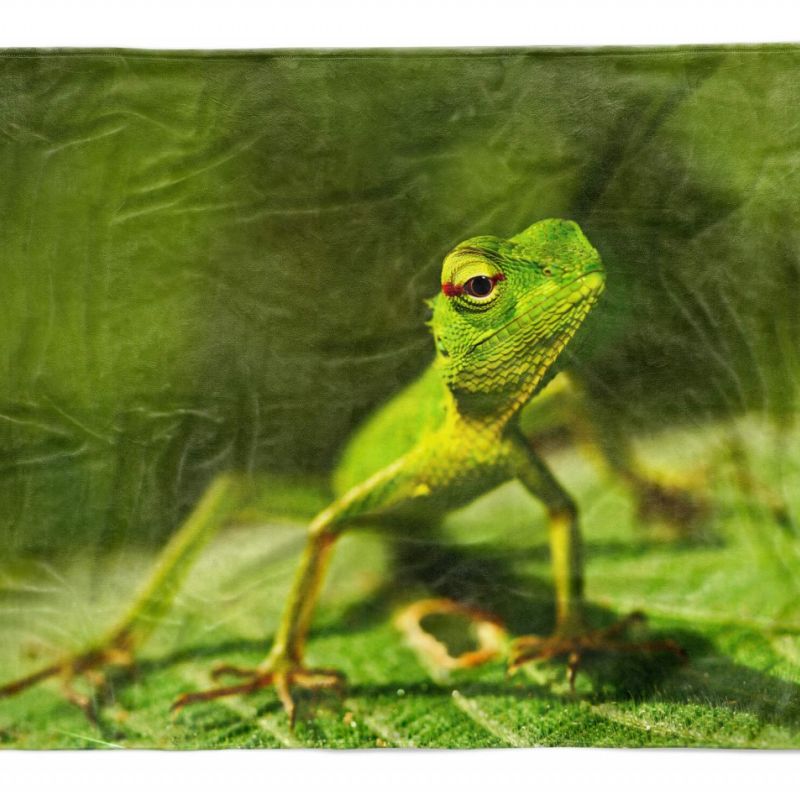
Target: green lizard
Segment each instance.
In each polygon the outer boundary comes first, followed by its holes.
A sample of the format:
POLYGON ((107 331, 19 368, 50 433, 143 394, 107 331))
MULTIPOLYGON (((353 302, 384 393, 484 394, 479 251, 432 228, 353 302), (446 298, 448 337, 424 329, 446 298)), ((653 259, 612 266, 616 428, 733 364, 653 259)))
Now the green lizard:
MULTIPOLYGON (((311 521, 304 553, 273 645, 263 665, 252 671, 225 668, 246 679, 241 683, 181 696, 175 706, 273 686, 291 719, 296 711, 291 687, 336 687, 342 679, 335 671, 306 668, 304 651, 314 608, 335 541, 350 526, 387 520, 434 519, 473 500, 505 481, 517 479, 545 505, 548 515, 557 618, 552 638, 522 637, 511 643, 511 666, 551 655, 567 655, 574 671, 582 651, 614 648, 613 635, 621 631, 625 622, 605 631, 588 631, 585 623, 581 539, 576 505, 527 441, 520 427, 521 410, 550 377, 554 363, 602 293, 605 280, 601 259, 575 222, 553 219, 538 222, 509 240, 488 236, 473 237, 454 248, 443 261, 440 293, 430 302, 436 358, 424 375, 370 419, 348 446, 335 480, 338 498, 311 521)), ((218 478, 167 547, 131 610, 99 644, 0 689, 0 696, 14 694, 49 676, 61 676, 69 698, 89 712, 90 702, 70 689, 73 676, 117 663, 130 663, 134 651, 162 618, 192 562, 210 536, 246 504, 254 489, 248 478, 227 475, 218 478)), ((649 643, 650 649, 678 649, 670 643, 649 643)))

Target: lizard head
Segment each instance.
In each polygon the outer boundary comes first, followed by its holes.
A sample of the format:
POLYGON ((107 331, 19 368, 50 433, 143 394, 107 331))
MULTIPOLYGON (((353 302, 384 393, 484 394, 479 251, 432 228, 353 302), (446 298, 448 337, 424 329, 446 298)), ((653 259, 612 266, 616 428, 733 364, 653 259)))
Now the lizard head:
POLYGON ((437 350, 437 364, 455 399, 469 407, 489 412, 524 404, 589 312, 604 287, 604 270, 599 256, 575 222, 554 219, 540 221, 508 240, 490 236, 474 237, 456 246, 444 259, 441 278, 442 290, 433 301, 432 328, 437 350))

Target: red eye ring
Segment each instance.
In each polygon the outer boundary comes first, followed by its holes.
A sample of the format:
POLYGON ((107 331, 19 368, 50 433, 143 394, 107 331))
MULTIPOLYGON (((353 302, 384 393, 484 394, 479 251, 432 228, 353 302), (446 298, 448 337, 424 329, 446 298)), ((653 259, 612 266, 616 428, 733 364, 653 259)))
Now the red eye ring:
POLYGON ((462 284, 455 284, 448 282, 442 284, 442 292, 447 296, 458 296, 465 294, 480 299, 484 298, 490 295, 496 284, 505 280, 505 274, 498 273, 490 276, 486 275, 480 275, 474 276, 462 284), (476 281, 481 281, 480 286, 476 286, 476 281))

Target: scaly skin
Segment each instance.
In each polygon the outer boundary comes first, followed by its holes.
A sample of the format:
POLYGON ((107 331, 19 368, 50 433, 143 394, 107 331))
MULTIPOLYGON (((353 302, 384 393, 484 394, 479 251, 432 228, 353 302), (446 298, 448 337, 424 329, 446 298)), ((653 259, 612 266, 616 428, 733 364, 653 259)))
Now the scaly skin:
MULTIPOLYGON (((332 670, 308 670, 303 663, 304 649, 315 604, 335 541, 349 526, 390 517, 434 519, 474 499, 507 480, 516 479, 544 503, 548 513, 557 613, 555 635, 546 639, 523 637, 512 644, 511 667, 535 658, 566 654, 574 667, 584 650, 611 648, 608 634, 585 631, 581 543, 576 506, 529 444, 519 427, 520 412, 541 386, 557 358, 598 299, 605 283, 600 257, 574 222, 544 219, 508 240, 483 235, 461 243, 445 258, 441 274, 442 291, 431 303, 436 359, 427 372, 364 427, 346 452, 336 482, 341 496, 311 521, 306 547, 271 652, 258 670, 221 669, 247 678, 243 683, 181 696, 174 706, 274 686, 291 719, 296 712, 291 687, 336 687, 341 677, 332 670)), ((203 544, 247 499, 252 488, 244 477, 226 476, 218 479, 167 548, 130 613, 96 646, 1 689, 0 694, 13 694, 48 676, 59 674, 68 688, 73 675, 128 659, 164 613, 184 573, 203 544)))

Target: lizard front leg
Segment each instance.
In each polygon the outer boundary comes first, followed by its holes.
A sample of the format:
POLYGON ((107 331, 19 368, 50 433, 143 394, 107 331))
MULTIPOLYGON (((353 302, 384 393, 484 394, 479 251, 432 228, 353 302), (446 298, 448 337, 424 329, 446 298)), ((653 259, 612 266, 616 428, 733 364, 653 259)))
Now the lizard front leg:
POLYGON ((310 524, 306 543, 274 642, 265 660, 256 669, 242 669, 226 665, 214 670, 213 677, 232 675, 245 680, 233 684, 181 695, 172 706, 175 711, 187 705, 239 694, 250 694, 270 686, 274 688, 293 726, 298 708, 291 691, 293 687, 312 689, 342 689, 345 677, 334 669, 309 669, 304 663, 305 646, 312 618, 333 550, 333 546, 345 528, 367 517, 378 516, 388 508, 394 508, 414 497, 414 472, 405 469, 405 460, 401 459, 348 492, 321 512, 310 524))
POLYGON ((238 694, 248 694, 273 685, 293 725, 297 708, 291 692, 292 685, 308 688, 339 688, 343 682, 343 675, 333 670, 313 670, 304 666, 303 660, 306 640, 313 613, 338 534, 318 524, 312 524, 301 561, 285 609, 275 641, 266 659, 258 668, 250 670, 224 666, 214 670, 213 676, 233 675, 247 680, 241 682, 204 691, 182 694, 173 705, 173 710, 178 710, 186 705, 238 694))
POLYGON ((544 503, 549 517, 549 534, 556 603, 556 622, 554 634, 550 637, 522 636, 512 642, 508 668, 512 672, 526 662, 567 657, 569 683, 573 690, 577 672, 584 654, 594 652, 668 652, 681 658, 685 655, 683 649, 672 640, 654 640, 637 643, 624 641, 625 630, 644 619, 642 613, 636 612, 605 628, 589 630, 585 617, 584 581, 582 543, 578 514, 575 503, 546 465, 535 453, 521 434, 514 432, 512 436, 511 460, 514 474, 527 489, 544 503))
POLYGON ((547 466, 538 456, 520 433, 512 432, 511 460, 513 473, 528 491, 544 504, 549 518, 548 527, 556 606, 556 635, 569 636, 585 630, 583 545, 576 504, 547 466))

